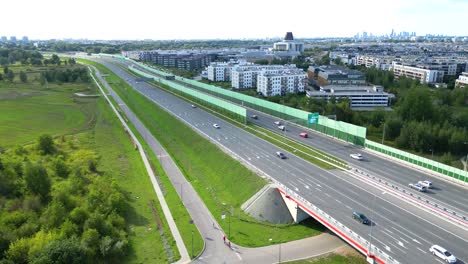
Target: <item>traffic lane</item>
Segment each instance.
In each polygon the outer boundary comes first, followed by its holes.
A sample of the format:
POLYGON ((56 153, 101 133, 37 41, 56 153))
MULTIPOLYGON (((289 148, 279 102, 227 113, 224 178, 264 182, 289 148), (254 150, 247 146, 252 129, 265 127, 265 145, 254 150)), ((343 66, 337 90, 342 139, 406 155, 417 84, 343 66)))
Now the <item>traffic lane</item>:
MULTIPOLYGON (((345 160, 355 167, 366 171, 370 174, 376 175, 376 173, 384 178, 388 179, 407 187, 409 183, 413 183, 419 180, 430 179, 436 187, 428 192, 434 195, 427 197, 431 199, 437 199, 441 202, 453 207, 458 211, 464 212, 468 212, 468 196, 465 189, 432 176, 430 177, 422 172, 409 168, 392 161, 391 162, 378 156, 372 155, 365 155, 365 160, 360 162, 350 158, 349 154, 359 152, 360 148, 352 145, 329 139, 328 137, 315 133, 308 133, 312 138, 303 138, 298 135, 305 131, 293 125, 286 124, 286 131, 281 134, 318 149, 326 152, 341 159, 345 160)), ((263 116, 260 112, 249 110, 249 116, 256 114, 259 119, 250 119, 251 122, 274 130, 278 130, 277 126, 274 122, 280 120, 284 124, 283 120, 267 116, 263 116)))
MULTIPOLYGON (((278 119, 273 119, 268 121, 271 121, 266 123, 264 122, 263 121, 263 125, 274 129, 274 128, 278 126, 274 125, 274 120, 280 120, 278 119)), ((383 169, 379 170, 379 174, 388 175, 394 175, 394 168, 392 168, 391 171, 387 170, 385 174, 383 169)), ((284 132, 285 134, 289 132, 293 132, 294 133, 295 126, 286 126, 287 131, 284 132)), ((456 202, 458 201, 453 199, 457 197, 451 197, 451 201, 456 201, 453 203, 455 203, 459 206, 464 206, 466 205, 462 202, 456 202)), ((341 154, 343 153, 340 148, 339 150, 341 151, 336 152, 336 151, 332 153, 336 154, 341 154)), ((300 137, 298 139, 303 141, 307 140, 300 137)), ((346 154, 345 159, 349 159, 349 157, 346 152, 346 154)), ((264 120, 268 118, 262 118, 259 120, 264 120)), ((125 71, 120 70, 121 74, 125 71)), ((249 112, 250 115, 254 113, 249 112)), ((441 201, 443 202, 443 195, 441 201)), ((296 131, 298 135, 299 133, 300 132, 296 131)), ((438 190, 442 189, 443 188, 438 188, 438 190)), ((385 165, 381 167, 385 168, 385 165)), ((427 197, 433 199, 435 199, 431 197, 427 197)), ((433 191, 430 192, 435 192, 435 190, 433 191)), ((319 142, 323 142, 322 140, 319 142)), ((256 119, 254 122, 257 121, 256 119)), ((327 150, 330 151, 330 149, 327 150)), ((464 208, 461 209, 464 210, 464 208)), ((171 105, 166 105, 169 106, 171 105)), ((401 174, 404 175, 406 174, 401 174)), ((435 183, 436 185, 436 180, 435 183)))

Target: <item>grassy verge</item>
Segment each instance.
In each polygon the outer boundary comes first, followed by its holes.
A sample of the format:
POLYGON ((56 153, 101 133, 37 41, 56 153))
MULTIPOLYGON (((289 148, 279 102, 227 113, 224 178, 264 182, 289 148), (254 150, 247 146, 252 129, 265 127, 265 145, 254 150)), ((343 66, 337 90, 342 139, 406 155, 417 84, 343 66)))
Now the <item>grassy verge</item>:
POLYGON ((233 214, 230 220, 231 240, 238 244, 246 246, 262 246, 270 244, 268 240, 273 232, 279 232, 283 240, 293 240, 317 234, 324 228, 314 221, 308 221, 299 225, 282 225, 278 226, 271 224, 257 221, 243 213, 239 206, 261 188, 266 182, 227 155, 200 135, 193 131, 182 122, 147 99, 133 89, 103 66, 97 66, 105 73, 110 73, 105 78, 112 83, 115 90, 146 126, 158 139, 174 159, 185 176, 196 190, 206 205, 225 231, 228 232, 229 228, 228 218, 221 220, 221 214, 229 212, 233 214), (241 181, 243 183, 242 187, 238 186, 241 181))

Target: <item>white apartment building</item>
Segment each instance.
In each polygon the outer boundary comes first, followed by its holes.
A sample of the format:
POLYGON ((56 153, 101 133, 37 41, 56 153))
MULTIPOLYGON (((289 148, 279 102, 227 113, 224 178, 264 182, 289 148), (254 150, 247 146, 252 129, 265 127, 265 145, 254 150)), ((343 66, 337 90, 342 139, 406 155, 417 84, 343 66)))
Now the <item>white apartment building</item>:
POLYGON ((263 71, 258 75, 257 80, 257 92, 261 92, 265 96, 285 95, 287 93, 293 93, 304 92, 307 81, 307 74, 303 71, 299 69, 289 69, 289 70, 267 71, 263 71))
POLYGON ((468 88, 468 72, 463 72, 458 78, 455 83, 455 87, 466 88, 464 87, 468 88))
POLYGON ((355 86, 353 85, 349 86, 331 85, 321 87, 320 91, 307 91, 305 96, 319 100, 325 99, 328 101, 334 96, 336 100, 344 98, 348 98, 350 101, 350 107, 384 107, 388 106, 389 102, 389 98, 393 98, 395 95, 384 92, 383 87, 381 86, 355 86))
POLYGON ((208 80, 216 82, 220 82, 231 81, 231 72, 232 68, 236 65, 232 62, 212 62, 207 68, 207 76, 208 80))
POLYGON ((420 80, 421 83, 435 83, 443 81, 444 71, 438 70, 423 69, 418 67, 403 65, 393 61, 392 67, 395 77, 405 76, 409 78, 414 79, 420 80))
POLYGON ((257 87, 257 77, 260 72, 264 71, 269 72, 273 72, 281 70, 292 70, 297 69, 295 65, 291 64, 292 65, 258 65, 252 64, 248 65, 244 64, 245 65, 238 65, 232 68, 231 77, 231 87, 238 89, 244 89, 257 87))
POLYGON ((283 40, 284 41, 274 43, 273 48, 273 50, 278 51, 282 51, 297 52, 302 53, 304 50, 304 44, 299 42, 295 42, 292 32, 287 32, 283 40))
POLYGON ((378 69, 384 70, 388 70, 391 68, 392 64, 392 58, 379 57, 375 56, 362 55, 358 55, 356 58, 356 65, 362 65, 368 68, 374 67, 378 69))

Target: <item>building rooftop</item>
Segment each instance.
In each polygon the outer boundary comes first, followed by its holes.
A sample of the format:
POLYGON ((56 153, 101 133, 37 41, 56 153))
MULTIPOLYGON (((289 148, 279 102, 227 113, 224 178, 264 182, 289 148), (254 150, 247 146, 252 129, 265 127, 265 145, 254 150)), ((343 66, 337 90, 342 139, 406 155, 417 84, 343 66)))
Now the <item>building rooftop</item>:
POLYGON ((285 36, 284 40, 288 41, 292 41, 294 40, 292 32, 287 32, 285 36))

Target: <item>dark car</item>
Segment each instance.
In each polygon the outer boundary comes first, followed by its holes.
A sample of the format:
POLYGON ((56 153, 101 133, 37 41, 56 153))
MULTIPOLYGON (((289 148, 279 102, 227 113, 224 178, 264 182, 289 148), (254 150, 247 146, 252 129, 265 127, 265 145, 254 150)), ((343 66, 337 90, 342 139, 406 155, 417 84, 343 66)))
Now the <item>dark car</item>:
POLYGON ((286 157, 283 153, 278 151, 277 153, 276 151, 276 154, 279 158, 284 159, 286 159, 286 157))
POLYGON ((353 212, 353 219, 355 219, 363 224, 370 224, 370 222, 368 218, 363 214, 358 212, 353 212))

